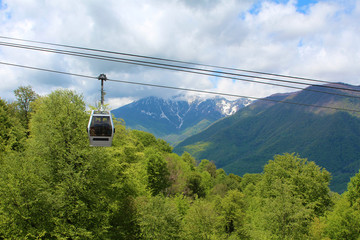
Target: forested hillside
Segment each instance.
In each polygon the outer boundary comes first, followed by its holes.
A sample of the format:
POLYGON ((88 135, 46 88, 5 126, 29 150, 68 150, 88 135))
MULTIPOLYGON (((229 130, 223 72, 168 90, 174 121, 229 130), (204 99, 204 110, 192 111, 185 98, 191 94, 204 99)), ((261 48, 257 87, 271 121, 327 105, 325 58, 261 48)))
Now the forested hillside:
POLYGON ((232 174, 227 175, 222 169, 217 169, 213 163, 205 159, 197 163, 190 154, 175 155, 168 143, 142 131, 128 130, 118 121, 112 148, 89 147, 86 129, 89 116, 81 96, 69 90, 57 90, 46 96, 39 97, 28 87, 23 87, 17 96, 18 102, 10 103, 0 99, 0 239, 358 239, 360 235, 360 172, 352 178, 347 191, 341 195, 329 191, 330 172, 295 154, 277 155, 265 165, 261 174, 246 174, 242 177, 232 174))
POLYGON ((287 152, 294 152, 306 157, 320 166, 325 168, 332 174, 331 189, 340 193, 346 190, 348 181, 360 168, 360 116, 358 112, 335 110, 331 108, 360 109, 360 87, 342 84, 335 84, 326 87, 335 87, 325 90, 331 94, 319 93, 326 88, 319 86, 312 86, 298 92, 269 96, 270 100, 300 103, 305 105, 295 105, 276 102, 258 101, 247 107, 242 109, 235 114, 214 124, 202 132, 187 139, 176 146, 174 151, 180 154, 185 150, 198 159, 205 158, 215 162, 216 166, 223 168, 226 172, 241 175, 248 173, 260 173, 265 163, 276 154, 281 154, 287 152), (336 88, 348 88, 358 92, 352 92, 336 88), (315 105, 329 108, 322 108, 312 107, 315 105), (350 94, 354 97, 344 97, 350 94))

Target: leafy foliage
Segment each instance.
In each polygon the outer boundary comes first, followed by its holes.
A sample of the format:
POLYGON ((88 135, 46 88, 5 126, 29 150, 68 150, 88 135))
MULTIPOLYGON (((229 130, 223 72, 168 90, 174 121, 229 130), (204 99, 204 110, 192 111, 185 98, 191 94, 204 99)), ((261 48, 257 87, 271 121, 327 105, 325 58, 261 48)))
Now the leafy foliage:
POLYGON ((301 159, 293 154, 276 155, 274 160, 270 160, 268 164, 264 167, 264 172, 259 183, 257 182, 255 200, 251 207, 253 212, 251 221, 254 229, 252 233, 254 238, 259 238, 262 233, 268 238, 289 239, 301 239, 308 235, 310 220, 315 216, 321 216, 331 206, 331 202, 328 185, 330 178, 330 174, 325 170, 321 169, 313 162, 309 162, 305 159, 301 159))
POLYGON ((165 240, 180 239, 181 233, 181 217, 175 204, 171 199, 166 199, 159 195, 149 199, 142 198, 138 198, 139 218, 139 223, 141 231, 140 237, 146 239, 163 239, 165 240))
POLYGON ((359 190, 360 186, 360 172, 353 177, 348 185, 348 191, 344 193, 339 201, 335 205, 334 211, 328 213, 326 222, 328 223, 325 230, 326 235, 333 239, 360 239, 360 194, 359 190))
POLYGON ((35 101, 35 99, 39 97, 38 96, 32 88, 31 86, 21 86, 17 89, 13 91, 17 99, 16 104, 18 112, 19 117, 23 124, 25 128, 28 128, 28 126, 30 118, 30 114, 32 110, 31 103, 35 101))
POLYGON ((156 153, 152 153, 148 158, 147 168, 148 180, 148 184, 151 190, 153 195, 156 195, 164 191, 166 188, 170 186, 169 176, 169 172, 168 170, 166 161, 158 154, 156 153))
POLYGON ((113 147, 107 148, 89 147, 86 129, 88 117, 82 97, 73 91, 57 90, 47 96, 39 97, 33 102, 29 122, 30 131, 27 139, 27 130, 22 126, 20 116, 4 101, 0 99, 0 142, 0 239, 328 239, 358 239, 360 230, 359 187, 360 172, 352 178, 345 193, 340 196, 329 191, 330 173, 315 164, 294 154, 277 155, 265 165, 262 174, 246 174, 242 177, 232 174, 226 174, 223 169, 217 169, 213 162, 204 159, 197 164, 194 158, 187 152, 180 156, 173 153, 170 145, 148 133, 134 130, 127 130, 122 122, 116 122, 116 134, 113 140, 113 147))
POLYGON ((1 121, 0 128, 0 157, 3 152, 11 150, 18 150, 22 149, 23 145, 23 141, 25 137, 25 130, 21 125, 19 121, 15 116, 11 116, 10 112, 9 107, 4 100, 0 99, 0 123, 1 121))
POLYGON ((215 207, 213 203, 202 200, 198 200, 191 206, 183 220, 184 238, 185 239, 221 239, 221 219, 219 215, 215 210, 215 207))

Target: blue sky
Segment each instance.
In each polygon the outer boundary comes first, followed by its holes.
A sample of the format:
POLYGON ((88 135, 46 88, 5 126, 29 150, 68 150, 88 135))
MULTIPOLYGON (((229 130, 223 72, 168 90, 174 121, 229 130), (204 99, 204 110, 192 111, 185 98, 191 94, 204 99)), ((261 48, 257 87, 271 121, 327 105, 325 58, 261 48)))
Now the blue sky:
POLYGON ((297 11, 304 13, 306 13, 308 11, 309 7, 310 6, 317 3, 319 1, 313 0, 297 0, 297 5, 296 3, 297 11))
MULTIPOLYGON (((0 0, 0 36, 5 36, 125 52, 229 67, 345 82, 360 86, 360 69, 357 65, 360 61, 360 0, 237 0, 198 0, 195 5, 193 0, 165 1, 148 1, 108 0, 106 5, 99 1, 79 0, 75 1, 53 0, 0 0)), ((46 53, 34 52, 0 46, 0 61, 94 76, 104 72, 109 78, 215 91, 258 97, 264 97, 274 93, 294 91, 289 89, 209 77, 154 69, 140 68, 128 65, 104 62, 46 53)), ((10 100, 14 98, 12 91, 21 85, 31 85, 39 94, 46 94, 57 88, 68 88, 82 93, 89 104, 93 104, 99 97, 99 82, 73 77, 56 75, 0 65, 0 79, 7 84, 0 84, 0 97, 10 100)), ((113 108, 148 95, 160 96, 176 95, 180 92, 111 83, 107 83, 107 100, 113 108)))
MULTIPOLYGON (((318 0, 295 0, 297 8, 298 8, 302 9, 300 8, 306 7, 312 4, 319 2, 318 0)), ((276 3, 280 3, 285 4, 289 2, 289 0, 272 0, 276 3)))
MULTIPOLYGON (((296 6, 297 11, 301 13, 306 14, 311 6, 319 2, 318 0, 295 0, 297 1, 293 1, 295 6, 296 6)), ((257 14, 259 11, 264 1, 257 1, 253 6, 251 10, 249 11, 253 14, 257 14)), ((288 4, 289 2, 289 0, 269 0, 277 4, 288 4)))

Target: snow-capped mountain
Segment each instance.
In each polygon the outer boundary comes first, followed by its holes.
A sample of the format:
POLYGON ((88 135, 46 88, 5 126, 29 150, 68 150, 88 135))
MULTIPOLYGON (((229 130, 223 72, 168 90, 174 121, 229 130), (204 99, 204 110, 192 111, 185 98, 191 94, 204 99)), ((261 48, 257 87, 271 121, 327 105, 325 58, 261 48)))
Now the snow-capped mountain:
POLYGON ((229 101, 225 99, 219 99, 221 100, 217 102, 216 105, 218 108, 218 110, 223 114, 221 115, 228 116, 232 115, 235 113, 240 109, 250 104, 252 101, 248 99, 241 99, 234 101, 229 101))
POLYGON ((252 102, 248 99, 239 99, 234 101, 230 101, 224 98, 216 97, 218 98, 206 99, 196 98, 189 101, 182 97, 177 97, 170 99, 166 99, 155 97, 147 97, 134 102, 119 108, 112 111, 116 118, 123 118, 127 127, 150 132, 156 136, 164 139, 172 143, 174 143, 202 130, 209 126, 212 123, 219 119, 233 114, 245 106, 252 102))

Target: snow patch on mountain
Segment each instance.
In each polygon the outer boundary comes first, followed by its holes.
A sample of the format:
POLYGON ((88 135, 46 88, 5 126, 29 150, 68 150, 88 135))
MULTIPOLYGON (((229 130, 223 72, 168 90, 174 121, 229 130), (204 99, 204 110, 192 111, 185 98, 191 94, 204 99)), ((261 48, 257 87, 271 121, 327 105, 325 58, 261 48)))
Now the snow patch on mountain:
POLYGON ((166 120, 170 121, 168 117, 163 113, 165 112, 161 112, 160 117, 161 118, 168 119, 166 120))
POLYGON ((145 111, 146 110, 141 110, 141 113, 146 114, 146 115, 151 116, 156 115, 154 113, 145 111))
POLYGON ((217 100, 216 105, 221 113, 223 114, 221 115, 228 116, 232 115, 235 113, 240 109, 249 105, 253 101, 246 99, 241 99, 233 101, 232 101, 225 99, 218 99, 218 102, 217 100))
POLYGON ((221 100, 223 101, 217 103, 217 105, 221 110, 222 114, 223 114, 227 116, 228 116, 234 113, 233 109, 234 110, 237 110, 233 108, 231 103, 224 100, 221 100))

